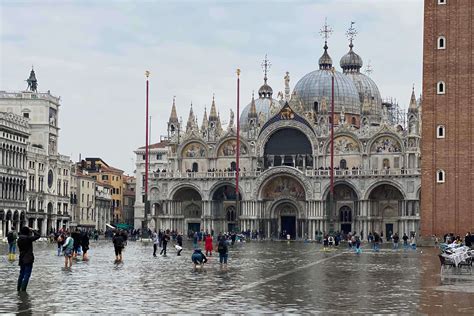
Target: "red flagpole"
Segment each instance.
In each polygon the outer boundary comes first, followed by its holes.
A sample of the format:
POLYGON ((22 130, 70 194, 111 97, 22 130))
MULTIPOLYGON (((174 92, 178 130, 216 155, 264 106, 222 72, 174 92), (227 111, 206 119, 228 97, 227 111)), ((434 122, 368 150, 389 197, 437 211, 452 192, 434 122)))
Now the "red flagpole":
POLYGON ((335 122, 334 107, 334 68, 332 68, 332 75, 331 88, 332 86, 331 95, 332 93, 331 100, 331 151, 331 155, 330 159, 331 159, 330 163, 331 173, 330 184, 331 194, 334 194, 334 126, 335 122))
MULTIPOLYGON (((149 81, 148 79, 150 74, 149 70, 145 72, 146 78, 146 131, 145 152, 145 211, 146 209, 146 204, 148 200, 148 192, 149 160, 149 81)), ((145 216, 147 215, 146 213, 145 216)))
POLYGON ((236 156, 236 190, 235 188, 236 196, 236 206, 237 214, 239 214, 239 173, 240 147, 240 69, 237 69, 237 114, 236 112, 237 120, 237 125, 236 156))

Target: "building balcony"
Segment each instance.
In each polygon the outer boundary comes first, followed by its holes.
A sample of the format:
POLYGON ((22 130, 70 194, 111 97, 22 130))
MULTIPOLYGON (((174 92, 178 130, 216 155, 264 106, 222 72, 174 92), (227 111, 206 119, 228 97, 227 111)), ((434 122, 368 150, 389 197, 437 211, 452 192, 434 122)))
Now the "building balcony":
MULTIPOLYGON (((377 177, 396 176, 400 177, 411 176, 417 176, 421 175, 421 169, 349 169, 341 170, 337 169, 333 171, 336 178, 355 177, 377 177)), ((214 171, 212 172, 161 172, 159 173, 155 172, 151 174, 151 179, 235 179, 236 175, 236 171, 214 171)), ((303 174, 308 177, 325 178, 329 178, 331 175, 331 170, 315 169, 317 170, 309 169, 304 171, 297 169, 303 174)), ((255 178, 273 168, 270 168, 264 171, 240 171, 240 178, 255 178)))

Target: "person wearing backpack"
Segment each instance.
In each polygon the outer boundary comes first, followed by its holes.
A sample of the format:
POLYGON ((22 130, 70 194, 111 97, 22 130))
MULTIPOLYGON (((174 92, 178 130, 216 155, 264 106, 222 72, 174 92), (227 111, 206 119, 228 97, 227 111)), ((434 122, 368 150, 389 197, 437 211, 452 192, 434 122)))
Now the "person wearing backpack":
POLYGON ((9 247, 8 260, 13 261, 15 260, 16 246, 18 236, 14 226, 10 230, 7 235, 7 239, 9 247))
POLYGON ((71 233, 69 232, 67 232, 67 237, 62 247, 65 259, 65 268, 67 269, 72 267, 72 260, 74 248, 74 240, 72 236, 71 238, 71 233))
POLYGON ((115 262, 118 263, 122 262, 123 258, 122 257, 122 252, 125 246, 125 242, 124 237, 120 231, 116 231, 114 236, 112 240, 114 245, 115 255, 116 257, 115 262))
POLYGON ((223 263, 225 266, 223 267, 227 267, 228 253, 228 244, 226 238, 223 237, 219 239, 218 248, 217 250, 219 254, 219 259, 221 267, 222 267, 223 263))

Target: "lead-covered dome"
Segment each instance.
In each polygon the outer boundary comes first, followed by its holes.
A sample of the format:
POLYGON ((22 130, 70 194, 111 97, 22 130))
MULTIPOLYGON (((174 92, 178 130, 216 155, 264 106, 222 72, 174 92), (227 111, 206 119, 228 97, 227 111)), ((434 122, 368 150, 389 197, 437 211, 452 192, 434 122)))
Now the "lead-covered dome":
POLYGON ((275 99, 271 98, 271 94, 270 97, 266 97, 260 96, 256 99, 252 99, 252 101, 245 107, 241 113, 240 120, 240 126, 242 130, 247 130, 248 126, 249 113, 251 112, 252 102, 255 104, 255 112, 257 120, 265 122, 270 118, 273 112, 280 109, 281 105, 279 101, 275 99))
POLYGON ((320 69, 307 74, 297 82, 293 92, 302 103, 305 111, 310 111, 315 110, 320 111, 320 105, 323 99, 326 99, 327 103, 330 104, 332 89, 332 77, 334 73, 334 98, 335 112, 337 113, 343 110, 345 113, 360 114, 361 104, 356 86, 350 78, 341 73, 336 71, 332 72, 332 66, 330 57, 327 51, 326 43, 324 47, 325 50, 323 55, 320 59, 320 69))

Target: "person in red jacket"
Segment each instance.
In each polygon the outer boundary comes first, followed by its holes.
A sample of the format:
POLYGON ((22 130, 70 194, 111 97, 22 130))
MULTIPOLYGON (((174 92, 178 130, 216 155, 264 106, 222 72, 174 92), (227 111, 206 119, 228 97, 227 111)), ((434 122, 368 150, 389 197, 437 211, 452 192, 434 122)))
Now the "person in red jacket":
POLYGON ((209 233, 205 238, 205 246, 206 256, 212 256, 213 244, 213 240, 211 235, 209 233))

